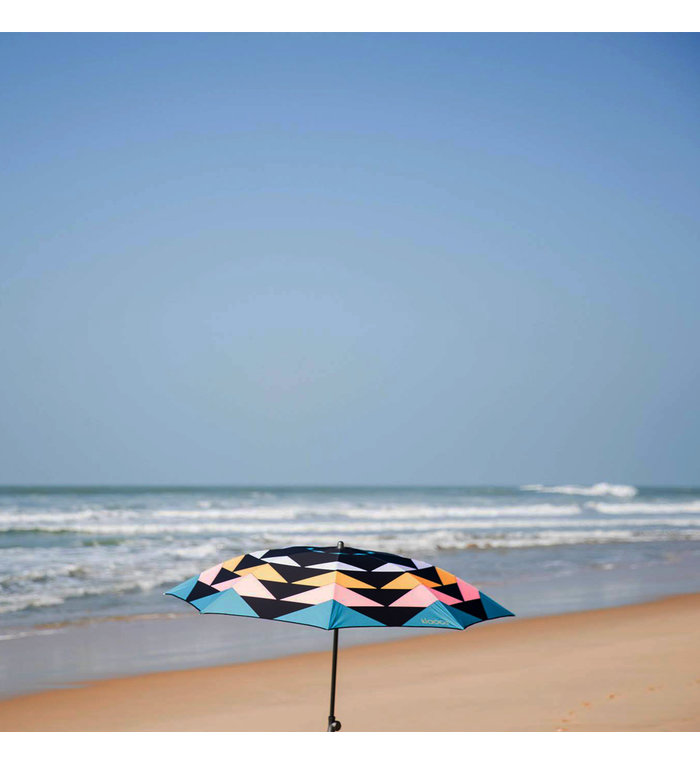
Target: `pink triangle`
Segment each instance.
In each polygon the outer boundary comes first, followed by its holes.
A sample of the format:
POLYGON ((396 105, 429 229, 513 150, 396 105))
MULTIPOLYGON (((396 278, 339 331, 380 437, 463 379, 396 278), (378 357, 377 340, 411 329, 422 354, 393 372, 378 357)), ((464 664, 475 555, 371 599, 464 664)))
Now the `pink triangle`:
POLYGON ((436 589, 432 589, 431 591, 435 597, 444 603, 448 605, 452 605, 463 602, 457 598, 451 596, 441 592, 436 589))
POLYGON ((239 595, 253 597, 272 599, 276 599, 260 581, 252 573, 247 575, 213 585, 215 589, 222 591, 228 589, 234 589, 239 595))
POLYGON ((283 598, 284 601, 297 602, 301 603, 316 604, 333 600, 347 606, 380 606, 382 605, 341 585, 335 583, 331 583, 320 587, 316 587, 305 592, 283 598))
POLYGON ((335 590, 334 599, 344 605, 349 606, 372 606, 381 607, 381 604, 350 589, 338 584, 334 584, 335 590))
POLYGON ((205 571, 201 573, 198 580, 210 586, 212 582, 221 569, 222 568, 221 564, 218 564, 205 571))
POLYGON ((457 578, 457 582, 464 601, 468 601, 480 598, 479 590, 475 587, 471 585, 459 578, 457 578))
POLYGON ((396 601, 390 604, 391 607, 424 607, 432 604, 436 602, 436 593, 431 589, 421 584, 410 590, 396 601))

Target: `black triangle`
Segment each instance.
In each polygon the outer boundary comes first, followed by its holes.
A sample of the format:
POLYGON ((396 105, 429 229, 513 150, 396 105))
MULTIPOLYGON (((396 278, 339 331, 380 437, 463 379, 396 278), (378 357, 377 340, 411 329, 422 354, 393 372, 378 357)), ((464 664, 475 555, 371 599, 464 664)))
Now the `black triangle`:
POLYGON ((441 580, 435 566, 425 568, 416 570, 409 572, 434 583, 434 584, 441 585, 441 580))
POLYGON ((267 590, 276 598, 281 600, 281 599, 312 590, 314 587, 310 585, 301 585, 292 583, 271 581, 265 580, 263 583, 267 590))
MULTIPOLYGON (((359 555, 341 554, 338 558, 339 561, 361 569, 364 571, 370 571, 384 564, 382 561, 375 557, 367 555, 359 555)), ((346 573, 352 575, 352 571, 346 569, 346 573)))
POLYGON ((306 567, 322 563, 333 562, 338 560, 337 554, 333 554, 322 552, 314 552, 307 550, 291 555, 293 560, 301 565, 306 567))
POLYGON ((433 588, 440 592, 455 598, 461 601, 463 600, 463 596, 461 592, 457 583, 451 583, 453 584, 443 585, 433 588))
POLYGON ((263 558, 288 556, 293 558, 295 554, 302 552, 308 552, 308 548, 300 546, 291 546, 293 547, 271 549, 266 552, 263 558))
POLYGON ((299 603, 288 601, 275 600, 267 598, 248 597, 244 595, 243 599, 256 613, 261 618, 270 619, 274 619, 310 606, 306 603, 299 603))
POLYGON ((293 581, 296 579, 302 579, 312 575, 305 573, 307 569, 297 566, 276 563, 267 563, 267 565, 271 566, 275 571, 279 573, 281 577, 287 581, 293 581))
POLYGON ((257 566, 263 565, 264 563, 263 559, 256 558, 248 554, 244 554, 242 558, 238 563, 235 568, 236 571, 257 566))
POLYGON ((353 591, 370 599, 386 607, 398 599, 406 594, 406 590, 392 589, 380 589, 370 590, 363 588, 348 588, 353 591))
POLYGON ((194 600, 220 592, 218 590, 198 580, 189 594, 187 598, 187 602, 191 602, 194 600))
POLYGON ((483 620, 488 618, 481 600, 478 598, 453 605, 452 607, 483 620))
POLYGON ((239 578, 239 575, 232 572, 222 567, 212 582, 212 585, 218 584, 222 582, 228 581, 235 578, 239 578))
POLYGON ((415 616, 422 610, 421 608, 395 607, 380 608, 376 607, 357 606, 353 606, 353 610, 357 611, 375 620, 380 622, 386 626, 393 627, 403 626, 408 621, 415 616))
POLYGON ((378 589, 393 581, 397 576, 397 572, 351 571, 344 571, 345 574, 362 582, 378 589))

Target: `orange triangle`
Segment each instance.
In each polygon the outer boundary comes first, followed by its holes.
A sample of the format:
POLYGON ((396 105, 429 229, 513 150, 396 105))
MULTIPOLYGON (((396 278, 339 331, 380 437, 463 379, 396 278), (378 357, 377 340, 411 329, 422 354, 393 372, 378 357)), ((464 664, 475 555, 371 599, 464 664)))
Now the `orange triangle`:
POLYGON ((305 579, 296 581, 293 583, 313 586, 323 586, 335 583, 335 572, 331 571, 305 579))
POLYGON ((337 584, 341 585, 348 588, 363 589, 376 589, 375 587, 359 580, 341 571, 337 571, 335 580, 337 584))
POLYGON ((294 582, 296 584, 300 584, 312 586, 323 586, 333 583, 341 585, 347 588, 362 589, 360 588, 371 589, 376 589, 373 586, 360 581, 340 571, 329 571, 329 572, 294 582))
POLYGON ((234 571, 236 565, 241 561, 244 556, 240 554, 240 556, 235 557, 226 561, 222 563, 222 567, 230 571, 234 571))
POLYGON ((405 572, 384 586, 382 589, 400 589, 409 590, 414 588, 419 585, 423 585, 430 588, 434 588, 440 586, 440 584, 421 577, 409 572, 405 572))
POLYGON ((456 576, 440 568, 435 568, 438 574, 443 585, 454 584, 457 580, 456 576))
POLYGON ((411 573, 405 572, 394 579, 384 586, 382 589, 398 589, 409 590, 414 588, 420 584, 425 584, 431 587, 435 586, 434 584, 420 578, 411 573))
POLYGON ((240 570, 235 572, 241 576, 251 574, 260 580, 264 580, 282 582, 287 582, 269 563, 240 570))

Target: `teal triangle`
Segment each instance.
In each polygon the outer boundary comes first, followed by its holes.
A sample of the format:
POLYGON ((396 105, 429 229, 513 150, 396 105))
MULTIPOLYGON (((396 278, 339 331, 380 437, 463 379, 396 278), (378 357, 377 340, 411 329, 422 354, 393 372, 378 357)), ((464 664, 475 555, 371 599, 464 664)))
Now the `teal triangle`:
POLYGON ((514 616, 514 614, 481 592, 480 593, 480 597, 488 619, 510 616, 514 616))
POLYGON ((210 595, 206 596, 190 601, 190 605, 194 606, 196 608, 201 612, 220 597, 222 594, 221 592, 217 592, 210 595))
POLYGON ((334 606, 332 612, 330 628, 335 628, 358 627, 384 627, 384 624, 334 600, 334 606))
POLYGON ((223 614, 256 617, 259 617, 256 613, 234 589, 227 589, 220 593, 212 595, 193 601, 192 604, 199 609, 201 613, 214 614, 223 614))
POLYGON ((409 627, 447 628, 458 629, 462 629, 462 625, 458 622, 453 614, 453 611, 442 603, 438 601, 423 609, 415 616, 402 626, 409 627))
POLYGON ((194 576, 178 585, 164 594, 171 595, 186 600, 198 580, 198 576, 194 576))
POLYGON ((334 602, 333 600, 314 605, 276 618, 276 620, 304 624, 319 627, 325 629, 331 629, 330 625, 331 621, 334 602))
POLYGON ((483 619, 461 611, 455 608, 447 606, 453 617, 460 625, 462 628, 466 628, 474 624, 482 622, 483 619))

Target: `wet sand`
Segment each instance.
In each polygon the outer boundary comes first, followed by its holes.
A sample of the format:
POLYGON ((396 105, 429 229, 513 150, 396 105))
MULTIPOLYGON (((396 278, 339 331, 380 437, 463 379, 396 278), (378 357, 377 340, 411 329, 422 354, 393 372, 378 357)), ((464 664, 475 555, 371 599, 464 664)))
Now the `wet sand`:
MULTIPOLYGON (((525 619, 505 619, 473 627, 463 632, 452 631, 394 642, 344 647, 341 630, 336 715, 347 731, 698 731, 700 727, 700 594, 670 597, 656 602, 608 609, 525 619)), ((95 682, 81 687, 43 692, 0 701, 0 730, 47 731, 189 730, 290 731, 324 730, 328 707, 330 656, 329 651, 228 666, 156 673, 95 682)))

